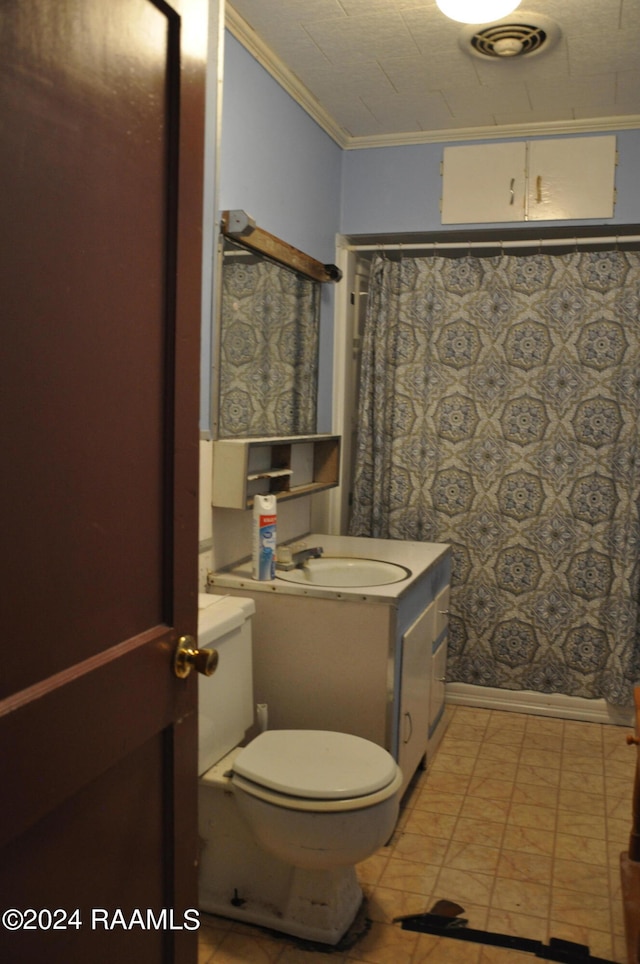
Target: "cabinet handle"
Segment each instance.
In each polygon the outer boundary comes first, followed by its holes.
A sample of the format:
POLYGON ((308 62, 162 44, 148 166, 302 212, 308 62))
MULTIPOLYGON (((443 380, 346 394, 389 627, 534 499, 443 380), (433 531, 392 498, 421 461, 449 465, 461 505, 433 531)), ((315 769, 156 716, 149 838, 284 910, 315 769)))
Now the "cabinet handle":
MULTIPOLYGON (((409 712, 405 712, 405 718, 409 724, 409 732, 404 740, 404 744, 408 744, 412 736, 413 728, 411 716, 409 712)), ((406 732, 406 726, 405 729, 406 732)))
POLYGON ((539 174, 536 179, 536 202, 541 204, 542 200, 542 178, 539 174))
POLYGON ((449 610, 439 610, 437 614, 445 616, 449 615, 449 610))
POLYGON ((514 192, 515 178, 511 178, 510 185, 510 199, 509 204, 512 205, 514 204, 514 192))
POLYGON ((446 677, 443 676, 443 677, 436 678, 436 682, 446 683, 446 677))

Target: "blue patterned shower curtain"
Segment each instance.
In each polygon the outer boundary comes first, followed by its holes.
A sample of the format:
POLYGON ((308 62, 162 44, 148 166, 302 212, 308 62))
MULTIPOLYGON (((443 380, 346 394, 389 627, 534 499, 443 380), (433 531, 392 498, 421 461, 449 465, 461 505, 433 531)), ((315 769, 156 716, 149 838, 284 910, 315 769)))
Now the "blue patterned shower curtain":
POLYGON ((363 345, 353 511, 350 529, 352 535, 451 543, 453 566, 448 679, 512 690, 531 690, 628 703, 640 675, 638 626, 640 463, 640 254, 612 252, 490 257, 376 259, 373 264, 363 345))

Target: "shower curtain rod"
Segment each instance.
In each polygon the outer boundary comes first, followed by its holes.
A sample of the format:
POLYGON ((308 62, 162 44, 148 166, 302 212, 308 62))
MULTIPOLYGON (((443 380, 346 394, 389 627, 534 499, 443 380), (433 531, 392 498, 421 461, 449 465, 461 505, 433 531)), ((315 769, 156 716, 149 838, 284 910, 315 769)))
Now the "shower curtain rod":
POLYGON ((613 244, 618 245, 640 242, 640 235, 609 235, 600 237, 587 237, 495 240, 441 241, 410 243, 347 244, 348 250, 357 251, 404 251, 408 253, 412 251, 432 251, 465 250, 470 251, 485 248, 531 248, 540 249, 544 247, 563 247, 576 248, 589 245, 613 244))

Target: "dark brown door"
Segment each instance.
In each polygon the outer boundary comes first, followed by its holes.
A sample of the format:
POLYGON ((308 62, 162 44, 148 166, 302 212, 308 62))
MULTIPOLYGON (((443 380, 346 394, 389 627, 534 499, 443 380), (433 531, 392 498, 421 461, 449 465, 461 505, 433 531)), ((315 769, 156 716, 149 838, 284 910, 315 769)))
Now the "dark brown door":
POLYGON ((205 0, 2 0, 0 7, 0 452, 0 604, 2 633, 0 664, 0 960, 15 962, 195 961, 196 866, 196 681, 173 676, 172 657, 178 635, 196 631, 197 551, 198 364, 201 256, 205 0))

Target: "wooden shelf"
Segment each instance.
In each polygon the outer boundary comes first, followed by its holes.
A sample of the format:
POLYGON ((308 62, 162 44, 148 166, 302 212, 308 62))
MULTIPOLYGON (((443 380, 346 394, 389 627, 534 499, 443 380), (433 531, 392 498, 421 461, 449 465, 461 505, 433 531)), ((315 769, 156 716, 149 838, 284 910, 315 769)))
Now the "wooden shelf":
POLYGON ((332 435, 309 435, 284 438, 271 438, 227 439, 213 442, 213 472, 212 503, 214 507, 246 509, 251 507, 256 494, 275 494, 280 501, 312 494, 337 486, 339 482, 340 456, 340 437, 332 435))
POLYGON ((293 473, 291 469, 276 469, 254 473, 247 476, 247 481, 250 482, 262 479, 271 479, 285 476, 289 476, 293 473))

